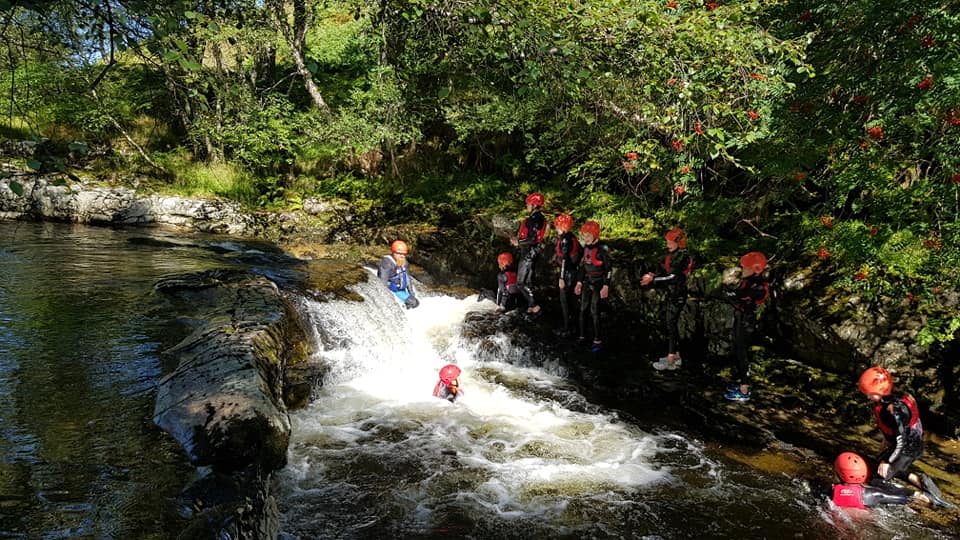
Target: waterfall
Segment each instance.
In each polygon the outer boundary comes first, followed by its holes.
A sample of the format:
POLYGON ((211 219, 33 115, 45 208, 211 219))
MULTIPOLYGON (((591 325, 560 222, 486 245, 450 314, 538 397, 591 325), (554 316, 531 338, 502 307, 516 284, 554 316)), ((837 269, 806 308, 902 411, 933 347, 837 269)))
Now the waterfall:
POLYGON ((458 328, 469 310, 494 310, 492 302, 423 294, 419 308, 406 311, 376 279, 353 287, 364 301, 305 302, 318 342, 324 344, 319 354, 331 368, 320 395, 306 410, 295 413, 290 464, 284 472, 287 528, 307 537, 348 530, 429 531, 484 522, 495 529, 515 520, 536 522, 536 527, 555 532, 570 528, 564 522, 572 500, 602 500, 611 505, 631 504, 630 494, 637 488, 671 481, 668 468, 651 463, 660 439, 619 420, 613 412, 576 412, 562 406, 576 390, 561 377, 538 368, 475 360, 472 352, 459 338, 458 328), (431 396, 440 366, 454 362, 463 369, 460 380, 465 393, 455 404, 431 396))

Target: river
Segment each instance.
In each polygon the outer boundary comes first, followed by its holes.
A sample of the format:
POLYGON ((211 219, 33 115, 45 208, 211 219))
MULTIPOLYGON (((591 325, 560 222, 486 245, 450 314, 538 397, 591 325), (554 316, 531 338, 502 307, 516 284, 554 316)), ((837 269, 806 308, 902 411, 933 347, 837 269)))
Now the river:
MULTIPOLYGON (((317 354, 331 369, 308 408, 291 413, 294 429, 288 464, 275 478, 285 538, 949 538, 919 524, 907 507, 884 509, 865 522, 830 512, 801 479, 758 471, 728 459, 693 435, 673 427, 640 429, 628 416, 590 402, 569 379, 560 363, 524 362, 524 350, 507 351, 503 361, 484 361, 459 335, 459 325, 468 311, 493 309, 489 302, 426 294, 419 309, 405 311, 375 282, 355 286, 365 302, 300 300, 300 308, 323 345, 317 354), (439 368, 448 361, 461 365, 464 396, 453 404, 430 396, 439 368)), ((185 526, 176 497, 197 475, 178 446, 151 422, 157 380, 174 366, 165 365, 161 352, 184 336, 184 325, 152 293, 153 283, 171 274, 243 264, 237 254, 253 249, 228 239, 148 230, 99 228, 74 225, 0 222, 0 538, 177 538, 185 526)))

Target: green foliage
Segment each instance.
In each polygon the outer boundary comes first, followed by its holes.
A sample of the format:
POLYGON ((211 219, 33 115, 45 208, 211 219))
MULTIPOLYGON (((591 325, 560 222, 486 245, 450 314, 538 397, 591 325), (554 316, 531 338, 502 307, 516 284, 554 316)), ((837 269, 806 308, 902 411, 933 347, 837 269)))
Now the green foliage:
POLYGON ((249 206, 256 206, 262 204, 264 195, 270 195, 269 191, 263 190, 264 186, 257 186, 253 176, 239 167, 229 164, 205 164, 196 162, 190 155, 180 151, 168 153, 158 153, 154 157, 172 177, 172 181, 160 187, 161 191, 166 191, 185 196, 208 197, 220 197, 236 201, 249 206))
POLYGON ((928 320, 927 325, 918 332, 917 341, 920 346, 929 346, 941 342, 948 342, 954 340, 960 330, 960 316, 955 316, 944 319, 936 318, 928 320))
MULTIPOLYGON (((700 259, 723 262, 749 250, 762 249, 784 266, 815 261, 834 286, 876 303, 910 296, 932 321, 923 339, 948 340, 954 320, 939 314, 935 289, 960 289, 960 50, 960 17, 951 2, 732 2, 712 4, 662 0, 575 2, 465 0, 306 1, 302 2, 240 0, 215 6, 186 0, 117 3, 113 18, 70 2, 21 2, 0 12, 19 34, 0 64, 0 100, 9 136, 70 142, 83 141, 117 150, 112 162, 128 167, 142 149, 169 172, 167 189, 229 197, 263 207, 291 205, 318 194, 349 200, 368 223, 464 220, 480 211, 519 212, 523 194, 536 190, 547 194, 548 210, 601 221, 606 239, 659 240, 667 227, 685 226, 700 259), (288 32, 302 21, 303 42, 288 32), (316 105, 317 91, 330 107, 316 105)), ((37 171, 66 158, 32 156, 37 171)))

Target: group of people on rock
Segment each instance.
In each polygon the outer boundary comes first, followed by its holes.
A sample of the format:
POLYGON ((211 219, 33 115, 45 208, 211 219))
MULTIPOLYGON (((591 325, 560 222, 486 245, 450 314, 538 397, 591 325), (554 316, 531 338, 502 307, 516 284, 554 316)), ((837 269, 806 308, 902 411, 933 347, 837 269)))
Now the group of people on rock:
MULTIPOLYGON (((859 390, 873 402, 873 413, 884 441, 877 459, 871 460, 853 452, 842 452, 834 461, 834 468, 840 482, 832 487, 832 503, 841 508, 867 509, 886 504, 906 504, 916 501, 938 508, 957 508, 946 500, 930 476, 909 470, 923 452, 923 429, 916 400, 909 393, 894 393, 893 377, 885 368, 874 366, 863 372, 858 382, 859 390), (895 478, 909 484, 910 488, 894 483, 895 478)), ((557 233, 554 246, 554 260, 558 267, 558 285, 562 316, 561 335, 572 336, 575 326, 574 297, 580 298, 577 322, 579 341, 586 342, 589 332, 592 352, 601 350, 600 301, 609 297, 613 267, 608 247, 600 241, 600 224, 594 220, 586 221, 579 227, 579 236, 574 234, 574 218, 564 212, 554 218, 553 225, 557 233)), ((536 264, 546 237, 547 221, 542 212, 544 196, 533 192, 525 198, 527 214, 510 244, 518 248, 518 256, 503 251, 496 257, 499 270, 496 303, 500 312, 520 308, 522 299, 528 315, 535 316, 541 312, 532 290, 536 264)), ((736 383, 727 387, 724 397, 733 401, 749 401, 751 393, 750 369, 752 340, 757 328, 757 309, 769 296, 769 286, 764 276, 768 261, 763 253, 754 250, 740 257, 740 278, 738 286, 723 293, 735 308, 733 337, 736 383)), ((684 230, 675 227, 664 235, 667 251, 662 271, 645 273, 640 285, 665 288, 664 309, 668 340, 667 353, 651 365, 657 371, 678 370, 682 365, 679 343, 678 323, 688 295, 687 280, 695 264, 687 249, 687 236, 684 230)), ((397 240, 391 244, 391 254, 383 257, 377 275, 408 309, 419 306, 406 259, 409 249, 405 241, 397 240)), ((453 363, 441 367, 433 396, 453 402, 464 393, 459 384, 460 368, 453 363)))
MULTIPOLYGON (((608 247, 600 241, 600 224, 594 220, 586 221, 579 227, 579 236, 574 233, 574 218, 568 214, 563 213, 556 216, 553 222, 557 235, 555 240, 553 258, 558 267, 558 285, 562 314, 562 327, 557 331, 564 336, 573 336, 575 325, 579 333, 579 341, 586 343, 590 336, 590 349, 596 353, 603 347, 600 320, 600 301, 609 296, 613 267, 608 247), (580 297, 578 316, 575 322, 574 297, 580 297)), ((526 306, 526 313, 532 316, 539 314, 542 308, 536 301, 532 289, 537 261, 544 248, 547 222, 542 212, 544 197, 539 193, 532 193, 525 198, 527 215, 521 222, 517 235, 511 238, 511 244, 519 249, 517 259, 511 252, 502 252, 496 257, 499 269, 496 302, 500 311, 507 311, 519 307, 521 298, 526 306), (514 271, 514 261, 519 260, 514 271)))
POLYGON ((834 462, 834 469, 841 483, 832 485, 832 502, 839 507, 865 510, 882 505, 905 504, 915 501, 937 508, 957 508, 954 504, 946 500, 930 476, 911 472, 911 466, 923 453, 923 429, 916 400, 909 394, 904 392, 894 393, 894 377, 885 369, 876 365, 864 371, 858 381, 859 390, 873 402, 873 415, 883 436, 883 443, 879 454, 874 461, 853 452, 844 452, 838 455, 834 462), (893 482, 894 477, 913 487, 905 487, 893 482))
MULTIPOLYGON (((744 254, 740 259, 741 277, 737 286, 724 292, 726 299, 734 306, 733 347, 736 360, 735 365, 736 383, 726 387, 724 398, 739 402, 749 401, 751 396, 750 368, 752 360, 751 346, 757 327, 757 308, 764 304, 769 295, 769 284, 763 275, 768 263, 765 255, 757 250, 744 254)), ((687 249, 687 236, 684 230, 676 228, 667 232, 664 237, 668 254, 664 260, 662 273, 649 272, 642 277, 641 285, 645 287, 651 285, 665 288, 664 306, 666 330, 668 341, 667 354, 652 364, 654 369, 660 371, 679 369, 683 365, 679 345, 679 319, 686 304, 688 295, 687 280, 695 264, 687 249)))

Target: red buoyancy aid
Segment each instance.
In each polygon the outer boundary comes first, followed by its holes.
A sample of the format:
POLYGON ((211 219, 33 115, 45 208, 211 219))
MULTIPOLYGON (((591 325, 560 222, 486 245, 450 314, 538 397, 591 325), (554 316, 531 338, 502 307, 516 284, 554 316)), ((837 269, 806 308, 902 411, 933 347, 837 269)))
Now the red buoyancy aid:
POLYGON ((593 277, 604 275, 611 270, 609 269, 605 263, 604 259, 598 257, 601 248, 599 244, 595 244, 584 248, 583 263, 586 275, 593 277))
POLYGON ((512 271, 507 271, 503 273, 506 275, 505 287, 509 287, 517 284, 518 279, 517 277, 517 273, 512 271))
POLYGON ((530 224, 531 220, 535 219, 534 216, 539 214, 540 227, 536 229, 536 243, 540 244, 543 240, 546 232, 546 227, 543 222, 544 218, 537 212, 529 216, 522 221, 518 234, 518 239, 522 240, 526 240, 531 232, 530 224))
MULTIPOLYGON (((920 423, 919 410, 914 398, 908 394, 902 394, 898 399, 906 405, 910 412, 910 418, 908 426, 913 429, 920 423)), ((891 437, 896 435, 896 426, 887 425, 882 419, 882 409, 889 404, 879 403, 874 406, 874 415, 878 425, 883 434, 891 437)))
MULTIPOLYGON (((765 303, 766 300, 769 296, 769 285, 765 280, 763 283, 763 288, 764 292, 763 296, 755 300, 756 307, 765 303)), ((745 280, 742 284, 741 288, 747 288, 749 285, 745 280)))
MULTIPOLYGON (((687 266, 683 271, 683 275, 687 276, 691 273, 694 267, 694 261, 691 257, 687 266)), ((667 272, 671 272, 671 254, 668 254, 665 259, 664 263, 664 267, 667 272)))
MULTIPOLYGON (((569 256, 572 261, 577 261, 579 257, 581 248, 580 244, 576 237, 576 236, 571 235, 572 244, 569 256)), ((561 236, 557 238, 555 248, 557 257, 562 260, 564 256, 561 249, 563 238, 562 234, 561 236)))
POLYGON ((862 509, 868 509, 863 503, 863 486, 855 484, 835 484, 833 487, 833 495, 832 499, 833 503, 840 507, 862 509))

